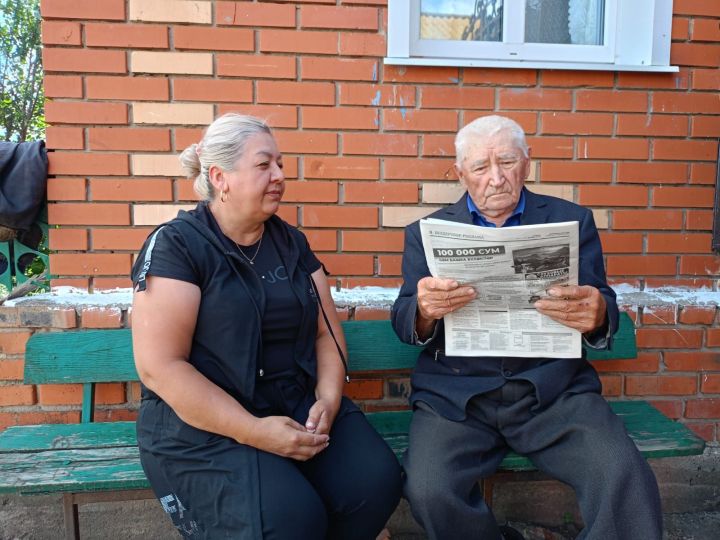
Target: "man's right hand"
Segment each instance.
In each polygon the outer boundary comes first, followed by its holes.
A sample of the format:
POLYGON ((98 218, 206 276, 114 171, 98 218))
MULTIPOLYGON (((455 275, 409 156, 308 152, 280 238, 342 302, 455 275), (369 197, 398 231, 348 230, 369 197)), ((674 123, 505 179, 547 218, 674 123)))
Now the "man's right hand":
POLYGON ((471 287, 459 284, 456 280, 430 277, 426 277, 417 282, 417 317, 416 330, 419 337, 430 335, 435 322, 449 313, 466 305, 476 297, 476 291, 471 287))

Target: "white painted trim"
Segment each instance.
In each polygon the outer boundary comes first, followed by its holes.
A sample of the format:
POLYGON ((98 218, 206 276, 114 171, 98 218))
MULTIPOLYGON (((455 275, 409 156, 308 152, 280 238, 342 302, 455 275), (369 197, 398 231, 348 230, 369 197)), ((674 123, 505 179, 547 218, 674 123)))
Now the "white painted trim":
POLYGON ((512 61, 496 60, 449 58, 430 58, 384 57, 384 63, 388 65, 433 66, 476 67, 501 68, 550 69, 573 70, 619 71, 656 72, 679 72, 678 66, 648 65, 643 66, 631 65, 622 65, 606 63, 564 62, 532 61, 512 61))

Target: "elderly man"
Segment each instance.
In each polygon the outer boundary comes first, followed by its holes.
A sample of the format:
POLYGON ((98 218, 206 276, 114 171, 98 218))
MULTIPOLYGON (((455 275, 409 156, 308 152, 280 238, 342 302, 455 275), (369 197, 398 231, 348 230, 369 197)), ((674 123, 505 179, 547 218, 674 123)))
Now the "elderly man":
MULTIPOLYGON (((593 367, 583 358, 567 359, 501 357, 456 357, 444 355, 443 316, 464 306, 476 296, 473 288, 453 280, 430 277, 418 222, 407 227, 402 267, 404 282, 391 314, 394 329, 403 342, 425 346, 413 373, 411 402, 414 410, 410 431, 410 442, 404 465, 407 475, 405 491, 414 515, 432 539, 493 540, 513 537, 501 531, 483 497, 477 480, 492 475, 510 448, 530 458, 539 469, 575 488, 585 526, 581 538, 602 540, 623 539, 660 539, 662 526, 659 493, 654 475, 601 395, 601 383, 593 367)), ((549 295, 533 304, 538 311, 582 333, 585 343, 594 348, 607 348, 617 327, 618 311, 613 290, 607 285, 598 233, 590 210, 561 199, 534 194, 523 186, 530 172, 530 152, 522 128, 510 119, 490 115, 473 121, 457 133, 455 170, 467 191, 457 203, 436 212, 430 217, 485 227, 499 227, 565 221, 579 221, 579 286, 551 287, 549 295)))

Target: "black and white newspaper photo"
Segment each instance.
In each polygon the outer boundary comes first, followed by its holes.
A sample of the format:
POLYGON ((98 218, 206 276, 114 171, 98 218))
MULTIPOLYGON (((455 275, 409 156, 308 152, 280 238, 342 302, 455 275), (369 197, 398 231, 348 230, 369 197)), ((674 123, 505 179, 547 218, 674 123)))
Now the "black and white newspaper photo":
POLYGON ((457 356, 501 356, 575 358, 581 356, 582 334, 541 314, 532 305, 554 285, 578 285, 578 221, 499 228, 480 227, 435 219, 423 219, 420 223, 423 244, 429 269, 434 277, 453 279, 462 284, 474 287, 478 295, 471 303, 444 317, 446 354, 457 356))

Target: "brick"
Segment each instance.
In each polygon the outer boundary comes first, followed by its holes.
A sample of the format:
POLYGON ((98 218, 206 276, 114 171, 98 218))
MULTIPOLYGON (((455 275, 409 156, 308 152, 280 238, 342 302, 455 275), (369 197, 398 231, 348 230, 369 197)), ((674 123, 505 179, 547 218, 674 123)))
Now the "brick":
POLYGON ((298 131, 287 131, 277 130, 273 133, 281 151, 285 153, 312 154, 337 154, 338 147, 337 142, 337 134, 330 132, 298 131))
POLYGON ((23 381, 23 374, 24 362, 21 360, 14 360, 0 359, 0 381, 23 381))
POLYGON ((0 394, 0 406, 31 405, 35 403, 35 394, 33 385, 11 384, 13 385, 3 385, 0 394))
POLYGON ((708 394, 716 394, 720 393, 720 374, 706 374, 701 377, 701 393, 708 394))
POLYGON ((78 384, 45 384, 37 386, 38 394, 38 401, 42 406, 51 405, 79 405, 82 401, 82 385, 78 384))
POLYGON ((685 418, 711 418, 715 419, 720 417, 720 399, 698 399, 696 400, 688 400, 686 405, 685 418))
POLYGON ((338 54, 338 34, 335 32, 322 32, 287 30, 275 30, 263 29, 259 31, 259 50, 264 53, 277 53, 281 52, 299 54, 299 53, 312 54, 330 54, 334 55, 338 54))
POLYGON ((495 92, 493 88, 475 87, 451 87, 430 86, 421 88, 421 100, 423 108, 464 109, 484 109, 491 110, 494 108, 495 96, 495 92))
POLYGON ((354 105, 388 107, 414 107, 416 102, 415 96, 416 92, 414 87, 405 85, 370 84, 361 83, 338 83, 339 104, 344 105, 354 105))
POLYGON ((350 203, 418 203, 418 187, 416 183, 406 182, 349 182, 344 185, 344 202, 350 203))
POLYGON ((588 71, 556 70, 542 70, 542 85, 546 87, 551 87, 555 86, 564 87, 612 87, 614 83, 614 74, 611 72, 597 71, 598 72, 588 71))
POLYGON ((251 102, 253 94, 252 85, 252 81, 220 80, 196 79, 176 79, 173 82, 173 95, 175 101, 200 101, 208 103, 219 102, 251 102))
POLYGON ((691 133, 691 137, 720 137, 720 117, 716 116, 695 116, 692 118, 691 133))
POLYGON ((45 136, 47 149, 71 149, 82 150, 84 147, 84 132, 83 128, 67 127, 47 126, 45 136))
POLYGON ((319 253, 316 255, 326 267, 328 271, 332 275, 372 276, 374 272, 374 263, 373 256, 368 254, 359 255, 355 254, 341 254, 319 253))
MULTIPOLYGON (((504 69, 482 68, 464 68, 463 73, 463 82, 466 84, 479 84, 491 86, 534 86, 538 83, 537 70, 523 69, 504 69)), ((549 72, 545 72, 542 77, 546 77, 549 72)), ((567 70, 561 73, 568 74, 567 70)), ((448 82, 446 81, 434 81, 437 82, 448 82)), ((451 77, 449 82, 453 82, 451 77)))
POLYGON ((385 206, 381 208, 382 222, 382 227, 405 227, 411 223, 426 216, 439 209, 441 207, 435 206, 412 207, 402 206, 385 206))
POLYGON ((695 90, 707 90, 716 91, 719 86, 720 88, 720 71, 717 69, 694 69, 692 77, 692 88, 695 90))
POLYGON ((349 384, 344 385, 343 390, 344 395, 354 400, 371 399, 381 399, 383 396, 383 383, 382 379, 375 379, 371 380, 351 380, 349 384))
POLYGON ((49 245, 50 249, 60 251, 87 251, 88 247, 87 229, 49 229, 49 245))
POLYGON ((74 308, 51 308, 41 305, 32 305, 22 306, 18 306, 18 313, 20 325, 28 327, 39 328, 43 328, 47 327, 54 328, 76 328, 76 313, 74 308))
POLYGON ((66 102, 48 101, 45 106, 45 117, 47 122, 55 124, 62 124, 66 123, 77 124, 128 124, 127 104, 117 103, 79 102, 66 102))
POLYGON ((607 273, 612 276, 621 275, 676 275, 676 259, 674 256, 648 255, 614 255, 607 257, 607 273))
POLYGON ((120 328, 122 325, 122 310, 118 307, 106 307, 102 308, 94 307, 88 307, 82 309, 80 314, 81 318, 81 328, 120 328))
POLYGON ((682 17, 673 17, 672 24, 671 35, 671 39, 676 40, 683 41, 687 41, 689 38, 689 19, 682 17))
POLYGON ((129 0, 129 20, 148 22, 184 22, 196 24, 209 24, 212 22, 211 3, 206 1, 172 0, 129 0))
MULTIPOLYGON (((510 111, 503 111, 500 113, 504 116, 514 120, 520 125, 527 136, 533 135, 537 133, 537 122, 538 112, 510 111)), ((478 111, 469 110, 462 112, 462 118, 461 125, 465 125, 480 117, 487 116, 489 113, 485 111, 478 111)))
POLYGON ((199 201, 200 197, 194 192, 193 184, 193 180, 189 179, 175 179, 174 182, 174 186, 176 201, 199 201))
POLYGON ((49 164, 48 175, 87 175, 98 174, 111 176, 114 175, 129 175, 128 160, 127 155, 120 154, 82 153, 54 152, 48 155, 49 164))
POLYGON ((697 376, 635 376, 629 375, 625 377, 625 392, 627 396, 638 395, 688 395, 696 393, 697 389, 697 376))
POLYGON ((638 358, 618 360, 601 360, 592 362, 593 367, 599 372, 615 372, 632 373, 637 372, 650 373, 654 373, 658 372, 660 363, 660 352, 638 352, 638 358))
POLYGON ((93 250, 122 250, 139 251, 143 243, 152 230, 149 228, 100 228, 92 230, 92 246, 93 250))
POLYGON ((95 73, 127 73, 126 55, 125 51, 77 49, 77 50, 66 48, 49 48, 45 47, 42 52, 43 69, 47 72, 59 71, 64 72, 95 73))
POLYGON ((135 73, 189 74, 202 75, 211 75, 213 72, 213 55, 209 53, 167 52, 135 51, 130 51, 131 65, 131 71, 135 73))
POLYGON ((720 63, 720 45, 716 44, 678 43, 673 43, 670 54, 670 65, 677 65, 690 66, 717 67, 720 63))
POLYGON ((325 206, 306 206, 303 210, 303 220, 302 225, 306 227, 312 227, 325 228, 329 227, 342 228, 378 228, 378 212, 376 207, 347 207, 325 206))
POLYGON ((173 26, 173 41, 175 49, 192 49, 216 51, 254 51, 254 35, 252 30, 241 28, 213 28, 197 26, 173 26))
POLYGON ((612 135, 614 119, 612 114, 596 113, 540 113, 541 131, 542 134, 572 135, 612 135))
POLYGON ((680 257, 680 274, 693 275, 706 275, 715 278, 720 274, 720 257, 711 255, 706 256, 694 255, 685 255, 680 257))
POLYGON ((455 136, 451 134, 426 134, 422 136, 422 156, 436 156, 438 157, 455 156, 455 149, 454 142, 455 136))
POLYGON ((89 47, 111 47, 134 48, 156 48, 167 49, 169 45, 167 26, 140 24, 110 24, 88 23, 85 26, 85 44, 89 47))
POLYGON ((377 270, 378 275, 383 276, 396 276, 401 275, 401 266, 402 256, 398 255, 378 255, 377 270))
POLYGON ((620 162, 617 165, 617 182, 638 183, 644 184, 653 183, 667 183, 686 184, 688 176, 688 168, 686 163, 642 163, 620 162))
POLYGON ((262 78, 293 79, 296 77, 296 62, 294 57, 288 56, 256 55, 226 54, 216 54, 217 74, 220 76, 262 78))
POLYGON ((53 203, 48 205, 48 215, 49 223, 56 225, 130 225, 128 204, 71 203, 53 203))
POLYGON ((525 186, 535 193, 557 197, 569 201, 574 201, 574 190, 571 185, 549 184, 529 184, 527 181, 525 186))
POLYGON ((645 207, 648 203, 648 191, 647 187, 641 186, 599 186, 581 185, 578 189, 578 203, 587 206, 640 206, 645 207))
POLYGON ((276 214, 279 217, 291 225, 298 226, 298 213, 299 207, 296 205, 286 204, 281 205, 276 214))
POLYGON ((41 0, 40 9, 43 19, 50 19, 54 18, 65 19, 102 20, 125 20, 125 0, 104 0, 100 3, 95 0, 41 0))
POLYGON ((170 132, 168 129, 138 128, 119 128, 88 128, 88 140, 90 149, 95 150, 125 150, 170 151, 170 132))
POLYGON ((682 351, 668 351, 664 353, 664 362, 666 370, 671 371, 701 372, 708 371, 716 371, 720 370, 720 353, 716 352, 692 351, 688 352, 682 351))
POLYGON ((45 423, 76 423, 80 421, 80 416, 79 411, 70 411, 52 412, 44 411, 40 412, 34 411, 29 412, 0 412, 0 429, 14 425, 42 424, 45 423))
POLYGON ((448 159, 416 158, 387 158, 383 160, 385 166, 384 175, 385 179, 391 180, 398 179, 434 180, 447 180, 449 177, 449 171, 452 171, 453 161, 448 159))
POLYGON ((94 291, 124 288, 132 288, 133 285, 129 277, 113 277, 109 278, 97 277, 92 278, 93 288, 94 291))
POLYGON ((303 80, 331 80, 360 81, 377 81, 378 75, 378 67, 377 60, 355 58, 351 59, 324 57, 305 57, 300 59, 300 66, 301 76, 303 80))
POLYGON ((678 419, 682 417, 683 409, 683 402, 679 400, 653 400, 648 402, 665 415, 672 419, 678 419))
POLYGON ((335 108, 321 107, 303 107, 302 112, 302 122, 303 128, 320 129, 365 130, 377 130, 379 122, 379 115, 377 109, 361 107, 339 107, 335 108))
POLYGON ((652 205, 658 207, 675 207, 686 208, 691 207, 712 208, 714 191, 713 187, 676 187, 658 186, 653 189, 652 196, 652 205))
POLYGON ((574 142, 572 138, 560 137, 552 137, 545 136, 541 137, 526 137, 528 145, 531 149, 533 159, 550 158, 555 158, 572 159, 574 150, 574 142))
POLYGON ((11 327, 15 328, 20 325, 19 321, 18 312, 17 308, 14 307, 0 306, 0 327, 11 327))
POLYGON ((386 40, 386 36, 372 33, 356 33, 342 32, 339 37, 339 52, 341 55, 382 57, 386 56, 386 51, 387 47, 386 40))
MULTIPOLYGON (((253 115, 264 119, 269 126, 273 128, 298 128, 298 116, 297 107, 293 106, 261 105, 243 105, 218 104, 217 111, 218 116, 231 112, 236 112, 253 115)), ((288 164, 286 160, 285 166, 286 178, 288 164)))
MULTIPOLYGON (((415 66, 400 66, 383 64, 382 69, 383 74, 381 79, 386 83, 430 83, 457 84, 459 81, 459 70, 455 67, 437 67, 415 66)), ((503 74, 507 74, 508 70, 503 70, 503 74)))
POLYGON ((606 90, 578 90, 575 95, 576 103, 576 110, 583 111, 643 112, 648 110, 648 96, 646 91, 628 91, 606 90))
POLYGON ((400 231, 343 231, 341 235, 343 251, 363 252, 367 251, 372 252, 403 252, 404 232, 400 231))
POLYGON ((192 210, 196 205, 181 205, 177 204, 173 205, 161 204, 147 204, 145 205, 135 205, 133 208, 133 223, 135 226, 146 225, 158 225, 176 217, 180 210, 192 210))
POLYGON ((712 17, 717 16, 717 5, 715 0, 674 0, 673 11, 674 15, 691 15, 708 16, 712 17))
POLYGON ((617 114, 617 134, 621 136, 643 136, 666 137, 685 137, 688 133, 688 116, 684 115, 648 114, 617 114))
POLYGON ((113 275, 128 275, 131 267, 131 254, 61 254, 50 254, 50 264, 55 275, 80 276, 113 275))
POLYGON ((71 287, 79 290, 86 291, 90 291, 90 285, 89 287, 90 279, 88 278, 52 278, 50 281, 50 285, 52 289, 59 287, 71 287))
POLYGON ((604 253, 635 253, 642 252, 643 240, 643 235, 639 233, 616 233, 600 232, 600 237, 603 250, 604 253))
POLYGON ((677 311, 676 306, 644 306, 642 314, 642 325, 655 325, 660 324, 664 325, 677 323, 677 311))
POLYGON ((613 229, 633 229, 637 230, 658 229, 682 229, 682 212, 670 210, 635 210, 614 210, 612 221, 613 229))
POLYGON ((390 313, 388 309, 380 309, 371 307, 363 306, 359 306, 355 308, 355 315, 354 320, 389 320, 390 316, 390 313))
POLYGON ((618 376, 608 375, 601 375, 600 379, 602 390, 602 395, 607 397, 610 396, 620 396, 622 391, 622 377, 618 376))
POLYGON ((145 103, 139 102, 133 104, 133 119, 135 124, 163 124, 186 125, 206 125, 211 123, 214 118, 213 105, 208 103, 198 104, 170 103, 145 103))
POLYGON ((707 41, 716 42, 720 41, 720 26, 717 19, 702 19, 698 18, 693 21, 691 37, 692 41, 707 41))
POLYGON ((47 195, 48 201, 65 200, 77 200, 84 201, 86 198, 85 178, 49 178, 47 182, 47 195))
POLYGON ((677 279, 657 278, 648 277, 645 281, 646 285, 649 290, 656 289, 661 289, 661 291, 665 291, 669 288, 680 288, 686 290, 693 290, 704 289, 712 287, 712 281, 704 278, 681 278, 677 279))
POLYGON ((164 78, 148 77, 123 77, 91 76, 86 78, 87 95, 91 99, 112 99, 140 101, 144 100, 153 101, 164 101, 169 99, 168 81, 164 78))
POLYGON ((256 85, 257 97, 257 103, 290 104, 333 105, 335 102, 335 92, 333 83, 319 83, 272 81, 257 81, 256 85))
POLYGON ((313 181, 293 181, 285 183, 285 192, 283 198, 284 202, 317 202, 334 203, 338 202, 338 186, 336 182, 313 181))
POLYGON ((41 31, 42 43, 46 45, 67 45, 71 46, 76 45, 78 46, 82 44, 81 37, 81 29, 80 24, 76 22, 56 21, 46 21, 41 22, 41 31))
POLYGON ((302 6, 300 9, 300 27, 305 28, 332 29, 357 30, 378 30, 378 9, 369 7, 323 6, 302 6))
POLYGON ((570 110, 572 106, 572 94, 569 90, 551 89, 499 88, 498 93, 499 109, 561 110, 570 110))
POLYGON ((444 131, 453 132, 458 129, 458 116, 456 111, 434 110, 400 109, 388 109, 383 111, 382 125, 383 129, 393 131, 397 130, 404 131, 444 131))
POLYGON ((679 329, 675 328, 671 329, 657 328, 641 328, 637 330, 637 345, 639 348, 656 349, 662 349, 664 348, 673 349, 700 348, 702 341, 702 330, 698 329, 679 329))
POLYGON ((686 229, 691 230, 703 230, 710 231, 713 227, 713 212, 709 211, 689 210, 686 211, 686 229))
POLYGON ((80 76, 65 76, 45 74, 44 81, 43 79, 45 98, 65 97, 72 98, 83 98, 82 79, 80 76))
POLYGON ((316 230, 304 229, 303 232, 307 238, 313 251, 333 251, 337 250, 337 235, 336 231, 328 230, 316 230))
POLYGON ((685 253, 707 253, 712 243, 712 235, 708 234, 647 234, 647 253, 678 253, 678 251, 685 253))
POLYGON ((610 182, 612 178, 612 163, 601 163, 603 162, 590 163, 559 161, 543 161, 540 168, 542 181, 555 182, 596 182, 594 183, 610 182))
POLYGON ((720 114, 720 97, 716 94, 709 94, 696 92, 690 93, 666 92, 656 92, 652 94, 652 104, 651 111, 659 113, 676 113, 699 114, 720 114))
POLYGON ((716 433, 716 423, 712 422, 688 422, 684 424, 695 433, 706 441, 716 441, 715 431, 716 433))
POLYGON ((215 3, 215 19, 217 24, 226 25, 238 25, 254 27, 295 27, 295 6, 279 4, 258 4, 250 2, 240 2, 219 1, 215 3))
POLYGON ((175 127, 170 131, 174 132, 174 149, 180 152, 192 144, 199 142, 202 138, 204 129, 200 128, 193 128, 175 127))
POLYGON ((581 138, 578 142, 578 157, 585 159, 643 160, 647 160, 649 156, 649 141, 645 139, 629 138, 617 138, 613 139, 601 138, 581 138))
POLYGON ((714 184, 717 173, 717 165, 712 163, 691 163, 690 182, 692 184, 714 184))
POLYGON ((303 157, 304 169, 305 178, 346 179, 375 179, 379 178, 379 160, 375 158, 357 157, 303 157))
POLYGON ((161 179, 143 178, 142 180, 130 179, 90 179, 90 192, 93 201, 128 201, 132 202, 147 201, 172 201, 173 197, 172 192, 172 183, 170 179, 161 179))
MULTIPOLYGON (((680 322, 683 324, 700 324, 709 325, 713 323, 717 310, 715 306, 710 307, 688 306, 684 306, 680 314, 680 322)), ((719 359, 718 367, 720 370, 720 357, 719 359)))
POLYGON ((9 355, 18 354, 23 354, 25 351, 25 347, 28 340, 32 334, 32 332, 28 330, 10 330, 8 331, 0 332, 0 353, 9 355))

